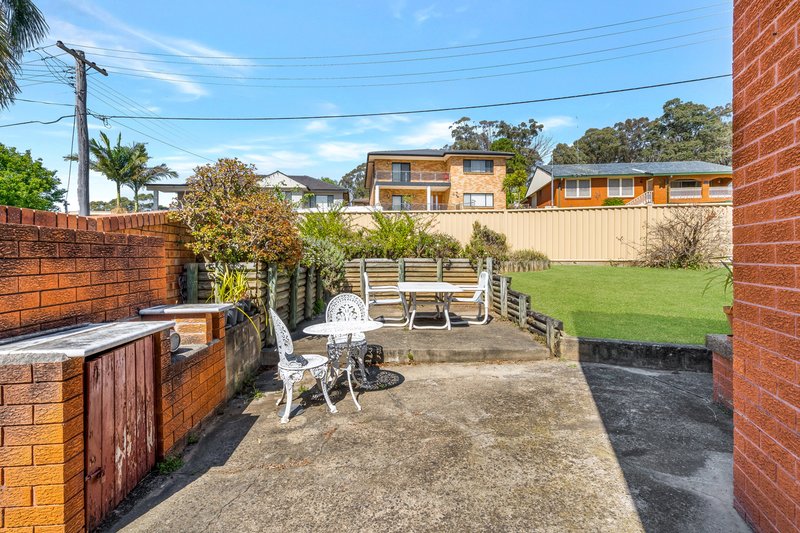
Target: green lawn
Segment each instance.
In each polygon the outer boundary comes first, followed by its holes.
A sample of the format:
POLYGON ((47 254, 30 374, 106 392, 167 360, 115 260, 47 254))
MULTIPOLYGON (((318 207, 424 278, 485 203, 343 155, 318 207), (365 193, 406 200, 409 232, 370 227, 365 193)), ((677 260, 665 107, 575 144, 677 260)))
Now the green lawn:
POLYGON ((555 266, 546 271, 509 274, 512 278, 511 288, 530 295, 533 309, 562 320, 567 333, 579 336, 693 344, 704 344, 706 333, 731 333, 721 307, 730 304, 731 295, 723 292, 720 272, 596 266, 555 266), (716 276, 715 280, 703 295, 708 281, 716 276))

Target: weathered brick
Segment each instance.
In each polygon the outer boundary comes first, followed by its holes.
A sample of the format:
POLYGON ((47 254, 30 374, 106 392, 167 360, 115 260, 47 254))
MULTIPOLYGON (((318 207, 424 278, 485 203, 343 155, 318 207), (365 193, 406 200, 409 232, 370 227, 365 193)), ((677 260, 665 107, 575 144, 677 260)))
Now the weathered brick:
POLYGON ((0 508, 23 507, 32 505, 32 491, 31 487, 4 487, 0 486, 0 508))
POLYGON ((81 493, 83 488, 83 476, 77 475, 68 480, 66 483, 53 485, 41 485, 33 487, 34 498, 37 504, 43 505, 64 504, 73 497, 81 493))
POLYGON ((32 465, 32 446, 2 446, 0 449, 0 463, 3 467, 20 466, 25 466, 32 465))
POLYGON ((9 405, 0 405, 0 427, 4 426, 27 425, 33 423, 33 407, 29 405, 21 405, 17 406, 9 405))
POLYGON ((5 527, 34 526, 42 526, 63 524, 65 519, 63 505, 57 505, 55 506, 39 506, 24 508, 11 508, 6 510, 5 515, 5 527))
POLYGON ((33 461, 35 465, 54 464, 66 463, 77 455, 83 452, 84 443, 82 433, 70 439, 67 443, 60 444, 42 445, 37 445, 33 446, 33 461))
POLYGON ((83 407, 83 396, 77 396, 63 403, 45 404, 37 404, 33 406, 33 417, 34 423, 39 424, 59 423, 72 419, 82 413, 83 407))
POLYGON ((60 289, 45 291, 41 292, 41 306, 47 306, 56 305, 74 302, 76 299, 76 293, 75 288, 66 288, 64 289, 60 289))
POLYGON ((0 384, 28 383, 32 381, 32 369, 31 365, 0 365, 0 384))
POLYGON ((34 274, 39 274, 40 263, 40 259, 0 258, 0 271, 6 276, 22 276, 34 274))
POLYGON ((10 385, 5 386, 3 391, 5 404, 9 405, 22 404, 35 404, 52 403, 64 401, 74 397, 82 392, 82 376, 77 376, 63 382, 40 382, 10 385))
POLYGON ((18 278, 19 290, 21 292, 40 291, 58 288, 58 275, 53 274, 44 275, 22 276, 18 278))
POLYGON ((44 241, 64 243, 71 242, 75 242, 76 236, 76 231, 69 229, 51 227, 40 227, 39 232, 40 240, 44 241))

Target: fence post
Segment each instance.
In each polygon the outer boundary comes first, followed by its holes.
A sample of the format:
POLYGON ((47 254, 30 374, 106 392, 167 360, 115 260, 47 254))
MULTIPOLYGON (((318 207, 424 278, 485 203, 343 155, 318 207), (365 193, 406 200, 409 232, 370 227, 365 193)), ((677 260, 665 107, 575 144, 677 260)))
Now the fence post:
POLYGON ((519 298, 519 326, 524 328, 526 323, 527 309, 527 300, 528 296, 522 293, 519 298))
POLYGON ((507 294, 508 286, 508 277, 504 276, 500 276, 500 298, 501 316, 506 319, 508 315, 508 306, 507 308, 508 300, 508 292, 507 294))
MULTIPOLYGON (((270 309, 277 310, 277 277, 278 279, 277 267, 274 263, 267 265, 267 296, 266 307, 270 309)), ((273 322, 267 317, 269 323, 268 332, 268 341, 271 345, 275 342, 273 322)))
POLYGON ((360 257, 359 264, 359 285, 362 298, 366 297, 365 293, 365 289, 363 285, 364 280, 365 266, 365 259, 360 257))
POLYGON ((437 281, 442 283, 443 279, 443 259, 441 258, 437 258, 437 281))
POLYGON ((398 282, 404 282, 405 280, 405 263, 404 258, 399 258, 398 261, 398 282))
POLYGON ((315 282, 316 293, 314 303, 316 307, 316 302, 323 300, 323 289, 324 291, 322 280, 321 272, 316 272, 316 284, 315 282))
POLYGON ((314 266, 311 266, 306 269, 305 296, 304 319, 308 320, 313 317, 314 292, 312 289, 312 280, 316 279, 314 266))
MULTIPOLYGON (((491 285, 493 281, 493 258, 489 257, 486 260, 486 270, 488 274, 489 284, 491 285)), ((487 307, 491 309, 493 302, 493 291, 490 290, 488 297, 487 307)))
POLYGON ((297 304, 298 288, 299 266, 295 268, 290 277, 289 290, 289 323, 288 325, 290 330, 295 330, 297 325, 297 317, 298 313, 297 304))
POLYGON ((194 304, 198 303, 198 271, 199 265, 196 263, 188 263, 185 266, 186 277, 185 275, 186 285, 186 302, 184 303, 194 304))

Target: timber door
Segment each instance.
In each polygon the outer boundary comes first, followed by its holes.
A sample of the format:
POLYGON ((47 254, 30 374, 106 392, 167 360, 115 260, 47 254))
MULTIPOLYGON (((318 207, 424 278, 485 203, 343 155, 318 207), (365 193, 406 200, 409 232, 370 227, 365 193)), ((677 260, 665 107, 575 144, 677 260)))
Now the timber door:
POLYGON ((154 466, 156 455, 156 437, 154 399, 154 361, 153 338, 148 336, 100 355, 84 362, 85 414, 85 506, 87 531, 95 529, 106 515, 118 505, 123 499, 154 466))

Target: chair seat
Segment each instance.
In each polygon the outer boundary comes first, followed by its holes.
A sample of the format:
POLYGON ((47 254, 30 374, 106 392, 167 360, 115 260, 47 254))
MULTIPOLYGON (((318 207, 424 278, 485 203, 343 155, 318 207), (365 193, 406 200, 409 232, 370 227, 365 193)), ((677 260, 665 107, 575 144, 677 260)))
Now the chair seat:
POLYGON ((292 360, 292 356, 287 357, 289 360, 287 364, 279 363, 278 368, 285 370, 296 371, 301 371, 308 370, 326 365, 328 361, 328 357, 316 354, 303 354, 302 356, 307 362, 302 366, 295 366, 291 365, 292 360))
MULTIPOLYGON (((336 335, 334 336, 330 336, 327 343, 328 346, 337 345, 347 345, 347 335, 336 335)), ((356 346, 360 344, 366 344, 366 338, 364 332, 357 332, 352 335, 351 344, 352 346, 356 346)))
POLYGON ((373 305, 390 304, 397 304, 402 303, 402 298, 392 298, 380 299, 372 298, 368 301, 373 305))
POLYGON ((370 286, 369 288, 370 292, 399 292, 399 288, 396 286, 370 286))

